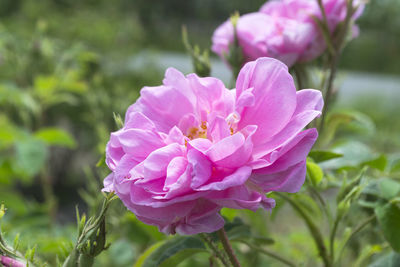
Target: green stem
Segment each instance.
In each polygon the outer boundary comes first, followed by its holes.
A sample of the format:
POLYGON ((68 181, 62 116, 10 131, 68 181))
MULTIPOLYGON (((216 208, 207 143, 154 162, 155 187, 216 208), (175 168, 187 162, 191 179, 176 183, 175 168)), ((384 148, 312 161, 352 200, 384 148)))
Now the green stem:
POLYGON ((229 267, 230 265, 224 254, 218 248, 213 242, 207 234, 201 234, 200 236, 214 253, 217 258, 221 261, 224 266, 229 267))
POLYGON ((79 252, 78 252, 75 247, 71 252, 69 256, 67 257, 62 266, 63 267, 76 267, 78 266, 79 252))
POLYGON ((302 77, 302 73, 298 66, 295 65, 293 68, 296 78, 298 88, 296 89, 299 90, 303 89, 304 86, 302 77))
POLYGON ((338 34, 336 40, 336 46, 337 52, 339 52, 340 53, 345 43, 345 39, 348 32, 349 27, 353 13, 354 9, 353 11, 353 0, 348 0, 346 8, 347 8, 346 15, 344 22, 344 25, 340 32, 338 34))
POLYGON ((93 266, 94 262, 94 256, 89 255, 81 254, 79 258, 78 266, 81 267, 89 267, 93 266))
POLYGON ((317 0, 318 4, 322 14, 324 24, 327 26, 328 25, 327 21, 327 17, 326 14, 322 0, 317 0))
POLYGON ((279 192, 273 192, 288 202, 298 213, 303 219, 305 222, 313 238, 318 250, 321 257, 324 263, 325 267, 332 267, 332 263, 327 252, 326 246, 325 246, 324 242, 323 237, 319 229, 310 216, 294 201, 289 197, 279 192))
POLYGON ((319 202, 321 207, 326 215, 327 216, 329 225, 333 224, 332 223, 332 216, 329 208, 327 204, 324 200, 319 192, 312 186, 308 186, 307 188, 309 191, 311 195, 315 196, 315 197, 318 201, 319 202))
POLYGON ((341 220, 337 217, 334 222, 330 237, 330 254, 331 260, 333 263, 334 259, 334 243, 338 226, 340 221, 341 220))
POLYGON ((326 116, 331 104, 332 96, 333 83, 336 76, 337 68, 338 54, 336 54, 331 58, 330 71, 328 81, 325 91, 324 100, 324 105, 321 117, 321 121, 319 127, 319 132, 322 133, 324 127, 326 116))
POLYGON ((271 257, 287 265, 287 266, 296 267, 297 265, 289 260, 280 255, 279 255, 274 252, 268 250, 264 248, 264 249, 257 246, 255 246, 248 242, 244 240, 240 240, 240 241, 248 246, 252 249, 271 257))
POLYGON ((322 14, 322 24, 318 23, 318 24, 320 27, 321 33, 324 39, 327 46, 328 50, 331 55, 334 55, 335 53, 335 49, 331 34, 328 23, 328 21, 325 10, 322 0, 317 0, 319 7, 320 10, 322 14))
POLYGON ((366 226, 370 223, 375 220, 376 216, 377 215, 373 214, 361 223, 353 230, 349 236, 344 242, 344 243, 341 248, 337 261, 339 262, 340 258, 341 258, 345 248, 350 240, 359 232, 366 226))
POLYGON ((229 259, 234 267, 241 267, 241 266, 233 250, 226 233, 223 227, 221 229, 217 231, 217 233, 224 248, 229 258, 229 259))
MULTIPOLYGON (((330 68, 330 73, 327 85, 326 87, 324 100, 325 102, 322 113, 321 121, 319 127, 319 131, 322 132, 324 126, 326 115, 330 107, 332 94, 333 82, 336 76, 337 69, 337 65, 345 42, 345 38, 347 34, 353 12, 353 1, 349 0, 347 3, 347 9, 346 16, 343 27, 337 36, 337 37, 334 43, 331 37, 329 37, 330 42, 334 45, 334 49, 331 53, 330 57, 331 61, 330 68)), ((318 3, 321 10, 323 16, 324 24, 327 28, 328 26, 325 11, 323 5, 322 0, 318 0, 318 3)))

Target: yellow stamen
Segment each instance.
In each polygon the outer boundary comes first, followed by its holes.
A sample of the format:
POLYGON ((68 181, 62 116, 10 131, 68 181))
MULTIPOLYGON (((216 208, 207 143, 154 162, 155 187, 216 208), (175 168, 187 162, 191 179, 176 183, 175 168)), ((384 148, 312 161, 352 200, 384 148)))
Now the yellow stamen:
POLYGON ((205 121, 203 121, 200 126, 201 130, 198 129, 200 128, 194 127, 189 128, 188 132, 187 137, 192 140, 192 139, 201 138, 207 138, 207 125, 205 121))

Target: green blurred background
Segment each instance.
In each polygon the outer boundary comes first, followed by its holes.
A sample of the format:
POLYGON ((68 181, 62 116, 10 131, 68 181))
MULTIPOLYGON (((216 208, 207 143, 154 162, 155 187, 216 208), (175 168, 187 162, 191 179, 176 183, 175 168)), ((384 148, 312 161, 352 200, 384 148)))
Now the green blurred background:
MULTIPOLYGON (((211 36, 215 28, 237 10, 242 14, 257 10, 264 2, 260 0, 249 1, 233 0, 71 0, 0 0, 0 199, 9 209, 4 227, 10 236, 20 232, 26 248, 36 243, 45 260, 54 262, 53 254, 58 253, 65 256, 73 241, 75 213, 75 205, 79 204, 82 210, 93 211, 101 199, 99 192, 102 180, 108 172, 104 166, 96 167, 96 163, 101 161, 110 132, 116 130, 113 113, 123 116, 126 109, 138 96, 140 88, 145 85, 156 85, 161 83, 164 69, 160 68, 157 55, 151 62, 145 58, 138 61, 138 55, 164 54, 180 55, 185 53, 181 38, 181 26, 186 25, 192 42, 205 49, 211 47, 211 36)), ((398 118, 400 111, 390 94, 398 98, 397 85, 400 75, 400 0, 371 0, 358 22, 361 32, 359 37, 351 42, 345 50, 340 64, 342 69, 364 73, 358 78, 368 77, 375 73, 383 81, 381 87, 375 88, 376 94, 354 97, 343 106, 351 106, 368 114, 376 125, 378 133, 371 136, 374 149, 379 152, 398 152, 400 147, 398 136, 400 125, 398 118), (375 97, 386 85, 387 80, 395 84, 388 97, 379 99, 375 97)), ((132 251, 140 251, 156 240, 164 238, 153 227, 145 226, 136 220, 133 215, 124 213, 124 208, 120 206, 113 209, 118 219, 110 224, 120 230, 110 238, 117 241, 105 255, 100 266, 108 266, 110 257, 118 257, 114 266, 129 266, 136 256, 132 251)), ((259 231, 268 231, 260 221, 254 223, 259 231)), ((288 238, 292 240, 302 240, 301 231, 288 238)), ((297 256, 305 258, 301 247, 296 250, 297 256)), ((249 215, 250 220, 256 220, 254 215, 249 215)), ((257 216, 265 218, 265 213, 257 216)))

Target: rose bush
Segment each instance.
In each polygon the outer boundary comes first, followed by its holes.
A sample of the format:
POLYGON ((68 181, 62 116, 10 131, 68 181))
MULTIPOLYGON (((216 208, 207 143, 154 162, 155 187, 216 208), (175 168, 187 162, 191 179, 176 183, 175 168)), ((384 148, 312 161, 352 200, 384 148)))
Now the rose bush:
MULTIPOLYGON (((275 1, 269 1, 262 6, 259 12, 252 13, 241 16, 237 21, 236 30, 236 34, 239 46, 241 47, 245 62, 251 61, 261 57, 269 56, 281 60, 289 67, 293 65, 297 62, 304 62, 312 60, 321 55, 327 47, 322 33, 314 19, 324 20, 324 17, 316 0, 277 0, 275 1)), ((212 50, 224 59, 229 55, 230 47, 234 43, 235 34, 232 22, 229 19, 214 31, 212 50)), ((347 11, 347 0, 324 0, 322 1, 330 34, 334 34, 339 24, 345 20, 347 11)), ((360 0, 353 3, 355 11, 352 17, 353 22, 361 15, 364 6, 360 0)), ((358 29, 355 25, 353 28, 353 36, 358 35, 358 29)))
POLYGON ((162 232, 167 233, 192 234, 216 231, 225 224, 218 211, 223 207, 256 210, 261 207, 267 209, 274 208, 275 201, 264 194, 273 191, 295 192, 299 190, 305 179, 306 167, 305 163, 306 157, 317 137, 316 129, 302 130, 308 123, 321 114, 323 103, 321 93, 316 90, 302 90, 297 92, 292 77, 289 73, 286 65, 272 58, 261 58, 245 65, 238 76, 235 90, 228 90, 220 80, 211 77, 201 78, 194 74, 184 75, 172 67, 166 71, 163 85, 155 87, 144 87, 141 91, 141 96, 127 111, 123 128, 111 134, 106 151, 106 163, 112 172, 105 180, 105 191, 114 191, 128 208, 142 221, 148 224, 157 225, 162 232))

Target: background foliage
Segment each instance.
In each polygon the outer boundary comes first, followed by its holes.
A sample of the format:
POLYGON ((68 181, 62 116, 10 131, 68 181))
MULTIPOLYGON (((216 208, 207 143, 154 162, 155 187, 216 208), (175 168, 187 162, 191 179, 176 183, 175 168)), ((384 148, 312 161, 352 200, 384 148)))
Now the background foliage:
MULTIPOLYGON (((132 61, 142 50, 185 52, 181 41, 181 25, 186 24, 194 42, 205 48, 210 46, 210 37, 215 27, 236 10, 245 13, 257 10, 264 1, 212 0, 165 1, 93 0, 78 1, 68 0, 0 0, 0 200, 8 209, 2 221, 2 229, 9 244, 19 244, 19 250, 25 252, 35 248, 37 264, 51 266, 64 260, 76 241, 75 216, 75 205, 89 214, 94 214, 103 197, 99 194, 102 179, 109 173, 104 166, 94 167, 102 158, 109 132, 117 129, 113 113, 123 115, 127 107, 136 100, 141 86, 160 84, 163 72, 157 66, 144 62, 141 68, 132 68, 132 61)), ((400 122, 397 118, 400 114, 399 106, 378 98, 366 96, 356 99, 349 105, 337 104, 327 121, 327 134, 320 139, 320 148, 332 152, 311 154, 308 165, 308 183, 303 192, 292 197, 304 206, 323 230, 329 223, 322 212, 337 211, 331 217, 338 216, 343 208, 350 211, 338 233, 343 243, 338 243, 338 251, 360 219, 375 214, 377 219, 363 234, 349 240, 349 248, 342 257, 342 263, 354 262, 360 266, 382 266, 399 258, 390 248, 400 252, 399 214, 400 174, 400 122), (327 199, 328 210, 309 195, 306 190, 316 190, 327 199), (349 184, 360 191, 349 196, 349 184), (370 167, 362 175, 358 171, 363 166, 370 167), (342 192, 343 199, 335 199, 338 192, 342 192)), ((286 257, 311 267, 319 263, 316 249, 305 226, 283 198, 275 196, 279 202, 273 213, 224 210, 223 214, 231 223, 230 238, 236 240, 243 266, 280 266, 277 261, 262 254, 255 256, 246 244, 246 239, 279 252, 286 257)), ((195 237, 181 239, 171 247, 170 237, 163 236, 153 227, 142 224, 116 200, 112 205, 107 223, 111 247, 96 259, 96 266, 134 266, 154 266, 155 262, 173 267, 180 257, 197 254, 184 262, 182 266, 204 266, 209 262, 203 243, 195 237)), ((341 61, 341 69, 400 75, 400 3, 396 0, 371 0, 359 22, 361 36, 349 44, 341 61)))

